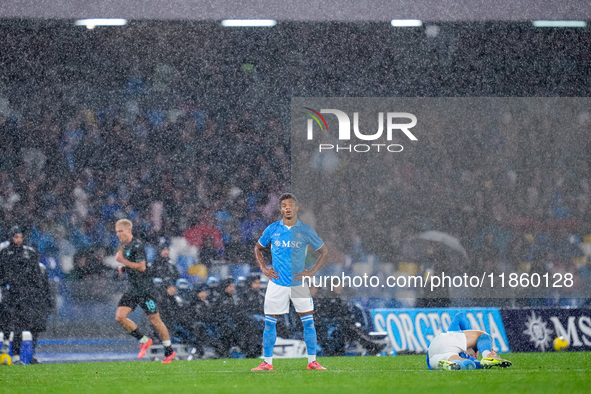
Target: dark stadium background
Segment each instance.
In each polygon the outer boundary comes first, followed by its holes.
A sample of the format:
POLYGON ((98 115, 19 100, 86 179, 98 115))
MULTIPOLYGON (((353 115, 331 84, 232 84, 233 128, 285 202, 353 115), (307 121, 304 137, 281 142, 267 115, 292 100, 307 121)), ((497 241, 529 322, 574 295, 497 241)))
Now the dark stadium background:
MULTIPOLYGON (((223 255, 213 271, 231 274, 255 265, 249 251, 257 235, 242 236, 245 230, 276 219, 272 197, 290 188, 289 106, 291 97, 589 97, 591 38, 590 28, 533 28, 531 19, 580 19, 589 12, 577 1, 568 3, 546 2, 548 13, 543 15, 531 3, 509 15, 500 8, 486 11, 465 8, 461 19, 444 10, 429 20, 429 3, 418 3, 399 12, 405 17, 416 10, 416 17, 425 21, 422 27, 396 28, 372 14, 365 21, 342 10, 334 20, 326 9, 321 20, 307 21, 305 17, 286 17, 271 28, 224 28, 219 22, 223 15, 183 17, 154 10, 156 5, 123 27, 97 27, 91 30, 72 24, 84 12, 64 8, 35 15, 10 3, 0 13, 0 79, 0 226, 3 240, 11 226, 18 223, 45 258, 58 296, 58 308, 42 338, 126 338, 114 320, 115 295, 123 286, 100 261, 117 247, 112 231, 116 210, 108 200, 111 195, 122 213, 134 220, 138 234, 156 246, 159 236, 176 237, 210 213, 226 235, 223 255), (95 265, 84 278, 60 264, 65 257, 75 266, 82 256, 95 265), (162 202, 162 225, 154 226, 155 202, 162 202)), ((577 151, 566 150, 552 129, 537 135, 534 127, 521 138, 535 146, 514 169, 524 180, 520 190, 524 194, 532 184, 538 188, 543 213, 562 203, 556 210, 576 222, 569 231, 582 239, 591 232, 590 207, 578 201, 589 201, 590 140, 582 140, 577 151), (541 179, 537 184, 529 181, 535 172, 541 179), (559 202, 554 185, 559 181, 561 186, 559 202)), ((484 182, 502 183, 508 169, 489 168, 480 155, 490 153, 484 140, 471 142, 446 157, 424 154, 422 165, 467 166, 484 182)), ((493 221, 497 202, 485 198, 482 215, 472 229, 474 239, 493 221)), ((391 254, 388 245, 362 238, 363 252, 385 260, 391 254)), ((351 238, 335 245, 342 255, 356 255, 358 246, 351 238)), ((468 241, 465 245, 471 258, 477 258, 482 246, 468 241)), ((435 180, 424 193, 436 192, 443 186, 435 180)), ((588 281, 588 264, 578 272, 582 281, 588 281)), ((514 257, 493 249, 494 258, 510 259, 514 257)), ((580 113, 582 125, 589 129, 589 114, 580 113)), ((460 137, 461 130, 446 130, 449 138, 460 137)), ((530 232, 511 235, 517 240, 530 232)), ((109 8, 107 14, 116 14, 116 8, 109 8)), ((405 223, 415 226, 411 216, 405 223)))

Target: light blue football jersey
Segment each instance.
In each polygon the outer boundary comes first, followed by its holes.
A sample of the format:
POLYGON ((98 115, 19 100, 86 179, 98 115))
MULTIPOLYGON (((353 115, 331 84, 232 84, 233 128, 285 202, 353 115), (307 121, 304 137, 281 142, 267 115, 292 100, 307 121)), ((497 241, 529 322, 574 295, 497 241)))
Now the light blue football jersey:
POLYGON ((264 231, 258 242, 264 247, 271 245, 272 261, 273 269, 278 273, 279 279, 270 279, 275 283, 282 286, 292 286, 302 284, 294 279, 295 274, 303 271, 305 267, 306 248, 309 244, 315 251, 319 249, 323 246, 323 242, 316 233, 314 229, 298 220, 295 225, 290 228, 284 225, 283 220, 270 224, 264 231))

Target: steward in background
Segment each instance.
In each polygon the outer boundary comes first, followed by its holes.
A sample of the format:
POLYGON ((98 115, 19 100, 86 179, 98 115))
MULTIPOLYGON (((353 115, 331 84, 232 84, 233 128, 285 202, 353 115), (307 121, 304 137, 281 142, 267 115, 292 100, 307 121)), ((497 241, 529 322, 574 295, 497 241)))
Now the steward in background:
MULTIPOLYGON (((11 232, 11 240, 2 244, 0 252, 0 287, 2 291, 2 301, 8 321, 8 329, 14 332, 13 349, 13 363, 20 363, 19 355, 22 341, 22 331, 30 331, 33 337, 33 352, 40 332, 45 331, 47 319, 55 307, 55 301, 51 291, 47 273, 43 265, 39 263, 39 255, 34 248, 24 245, 23 233, 19 227, 12 227, 11 232)), ((33 358, 30 363, 37 363, 37 359, 33 358)))

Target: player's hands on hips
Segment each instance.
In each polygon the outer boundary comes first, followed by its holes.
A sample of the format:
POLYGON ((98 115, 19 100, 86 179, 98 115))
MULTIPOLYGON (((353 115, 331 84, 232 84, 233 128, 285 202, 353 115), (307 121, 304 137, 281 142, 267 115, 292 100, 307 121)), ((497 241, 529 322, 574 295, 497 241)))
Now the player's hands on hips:
POLYGON ((311 277, 316 274, 316 272, 312 270, 308 270, 304 269, 302 272, 295 274, 295 280, 298 281, 302 280, 303 277, 311 277))
POLYGON ((263 274, 264 274, 268 277, 274 279, 279 279, 278 273, 273 269, 271 268, 266 268, 262 270, 263 274))

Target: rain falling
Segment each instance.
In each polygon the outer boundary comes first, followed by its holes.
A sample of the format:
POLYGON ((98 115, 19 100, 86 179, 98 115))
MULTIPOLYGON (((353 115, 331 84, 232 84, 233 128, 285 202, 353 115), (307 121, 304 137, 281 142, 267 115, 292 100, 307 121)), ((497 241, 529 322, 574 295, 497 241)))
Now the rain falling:
POLYGON ((0 326, 4 364, 47 364, 134 361, 188 362, 196 372, 210 359, 250 361, 238 370, 269 370, 285 359, 303 359, 297 367, 330 370, 333 356, 393 357, 412 353, 432 356, 430 344, 444 332, 483 332, 482 338, 466 337, 466 352, 428 366, 435 369, 508 368, 513 351, 591 350, 590 290, 591 220, 591 109, 589 101, 591 34, 587 24, 547 27, 527 21, 263 21, 263 25, 240 27, 218 20, 115 20, 107 26, 99 20, 0 18, 0 243, 0 326), (472 362, 469 353, 480 351, 481 361, 472 362))

